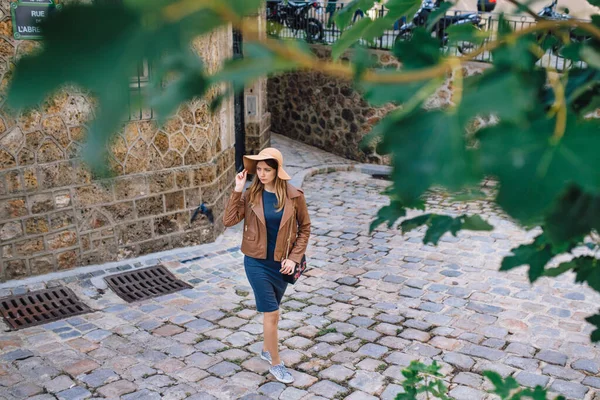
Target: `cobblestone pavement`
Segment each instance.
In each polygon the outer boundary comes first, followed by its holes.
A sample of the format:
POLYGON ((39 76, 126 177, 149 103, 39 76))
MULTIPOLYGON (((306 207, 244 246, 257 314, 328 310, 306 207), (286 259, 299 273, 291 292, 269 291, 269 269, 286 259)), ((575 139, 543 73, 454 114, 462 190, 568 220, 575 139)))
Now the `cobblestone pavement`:
MULTIPOLYGON (((377 209, 389 201, 380 193, 388 183, 357 172, 337 172, 307 177, 304 186, 314 227, 308 254, 310 270, 301 282, 289 288, 283 301, 280 328, 281 355, 296 379, 292 385, 279 384, 268 375, 268 364, 260 359, 262 320, 243 272, 239 226, 227 230, 218 243, 145 257, 115 266, 62 278, 95 312, 25 330, 0 334, 0 398, 67 399, 107 398, 138 399, 351 399, 393 399, 400 389, 401 369, 414 359, 440 361, 454 399, 487 399, 489 386, 480 372, 491 368, 505 376, 512 375, 524 386, 544 385, 573 399, 597 399, 595 391, 600 388, 600 352, 589 340, 590 327, 583 318, 596 310, 600 299, 595 292, 572 283, 572 277, 542 280, 531 287, 523 269, 509 273, 498 273, 499 260, 513 245, 530 240, 533 234, 522 231, 483 202, 474 202, 461 209, 439 193, 428 200, 429 211, 481 214, 498 228, 493 232, 461 232, 457 238, 445 235, 437 248, 421 244, 422 230, 402 236, 382 226, 370 236, 367 229, 377 209), (108 289, 101 287, 104 274, 159 263, 195 288, 128 305, 108 289)), ((292 151, 306 151, 302 145, 289 148, 281 137, 275 143, 289 160, 297 159, 297 174, 303 166, 319 164, 323 155, 293 156, 292 151)), ((3 290, 17 293, 60 283, 56 279, 3 290)))

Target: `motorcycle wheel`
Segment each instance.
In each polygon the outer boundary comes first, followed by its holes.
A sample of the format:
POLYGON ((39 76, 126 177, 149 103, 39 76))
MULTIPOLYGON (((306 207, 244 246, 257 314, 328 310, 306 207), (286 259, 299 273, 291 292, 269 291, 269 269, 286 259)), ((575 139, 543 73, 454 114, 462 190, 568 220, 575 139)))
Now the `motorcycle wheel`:
POLYGON ((457 48, 460 53, 464 55, 467 55, 472 53, 477 50, 482 46, 478 45, 472 42, 466 41, 462 41, 457 44, 457 48))
POLYGON ((306 42, 313 42, 322 41, 324 36, 324 32, 323 25, 320 21, 314 18, 308 18, 306 22, 306 26, 305 30, 306 36, 306 42))

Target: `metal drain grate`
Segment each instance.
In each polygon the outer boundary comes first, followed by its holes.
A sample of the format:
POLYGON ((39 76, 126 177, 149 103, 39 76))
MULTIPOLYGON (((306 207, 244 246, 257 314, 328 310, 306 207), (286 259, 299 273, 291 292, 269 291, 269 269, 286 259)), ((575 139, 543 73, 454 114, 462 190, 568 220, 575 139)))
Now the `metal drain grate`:
POLYGON ((17 330, 50 322, 89 312, 91 311, 89 307, 79 300, 76 296, 69 288, 63 287, 51 288, 32 292, 25 294, 6 297, 0 299, 0 312, 5 320, 13 330, 17 330))
POLYGON ((117 295, 128 302, 133 302, 163 295, 185 289, 192 288, 192 286, 184 282, 179 280, 162 265, 159 265, 151 267, 127 272, 106 277, 105 280, 117 295))

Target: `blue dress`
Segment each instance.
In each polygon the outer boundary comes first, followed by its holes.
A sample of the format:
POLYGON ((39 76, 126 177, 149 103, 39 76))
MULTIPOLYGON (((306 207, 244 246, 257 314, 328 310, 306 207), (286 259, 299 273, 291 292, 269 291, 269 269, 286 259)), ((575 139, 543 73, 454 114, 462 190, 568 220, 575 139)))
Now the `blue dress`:
POLYGON ((244 257, 244 264, 246 274, 255 296, 257 311, 262 312, 270 312, 278 310, 282 298, 287 287, 287 282, 284 280, 280 271, 282 262, 274 260, 274 253, 278 232, 283 214, 283 210, 276 212, 277 200, 276 194, 263 190, 262 198, 267 231, 267 259, 258 259, 247 256, 244 257))

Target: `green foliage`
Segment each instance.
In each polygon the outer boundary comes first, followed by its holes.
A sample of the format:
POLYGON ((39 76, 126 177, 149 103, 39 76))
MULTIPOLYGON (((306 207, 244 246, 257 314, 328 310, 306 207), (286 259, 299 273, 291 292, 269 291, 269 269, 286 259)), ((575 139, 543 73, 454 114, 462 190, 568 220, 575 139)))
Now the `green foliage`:
POLYGON ((434 360, 431 365, 426 365, 418 361, 411 361, 410 365, 402 371, 402 375, 406 378, 401 383, 405 393, 400 393, 396 396, 396 400, 416 400, 418 394, 425 393, 439 399, 446 400, 450 399, 446 394, 448 389, 441 378, 443 376, 440 372, 441 366, 434 360))
MULTIPOLYGON (((422 208, 423 199, 432 187, 440 187, 457 196, 454 201, 469 201, 480 194, 476 188, 484 177, 499 181, 493 201, 518 223, 527 228, 539 226, 542 232, 532 243, 518 247, 502 262, 502 271, 528 264, 530 281, 572 270, 577 280, 600 292, 596 255, 583 254, 553 269, 546 266, 557 255, 568 255, 589 243, 595 253, 600 225, 600 120, 585 117, 600 106, 600 37, 563 43, 574 31, 575 20, 556 22, 556 26, 533 32, 513 31, 509 23, 501 17, 497 34, 489 41, 492 63, 484 73, 461 80, 461 73, 454 73, 452 106, 425 110, 426 101, 462 60, 440 51, 440 41, 425 28, 417 28, 404 40, 398 40, 391 54, 401 62, 405 79, 397 78, 398 72, 374 69, 367 51, 356 44, 372 42, 404 14, 410 18, 422 1, 418 0, 387 0, 387 17, 372 20, 366 17, 348 27, 356 9, 368 10, 376 3, 372 0, 353 0, 336 15, 336 22, 344 34, 332 50, 336 57, 353 47, 351 68, 331 63, 324 71, 351 79, 372 105, 395 103, 403 106, 387 114, 361 142, 363 148, 376 147, 378 154, 389 155, 393 163, 392 184, 386 192, 392 203, 379 211, 370 229, 385 223, 390 227, 406 215, 407 208, 422 208), (586 62, 574 68, 557 77, 535 65, 546 47, 559 52, 571 63, 586 62), (474 119, 481 117, 494 122, 474 133, 474 119)), ((317 62, 307 45, 292 41, 244 41, 244 59, 228 60, 218 71, 208 72, 201 57, 189 50, 192 38, 217 30, 258 10, 263 0, 190 1, 186 0, 126 0, 121 4, 66 5, 45 23, 42 50, 18 59, 7 97, 7 104, 15 110, 35 107, 64 84, 75 84, 90 92, 98 104, 82 156, 96 175, 108 173, 106 148, 127 117, 130 79, 145 62, 155 72, 144 103, 154 108, 162 124, 181 103, 205 95, 212 87, 226 88, 221 95, 208 99, 212 110, 217 110, 223 99, 259 77, 301 68, 319 68, 323 61, 317 62)), ((476 216, 455 217, 427 214, 400 223, 403 232, 425 224, 425 242, 436 244, 444 233, 457 234, 461 229, 488 230, 492 227, 476 216)), ((448 28, 450 43, 469 41, 479 45, 486 34, 468 25, 448 28)), ((584 34, 589 36, 600 27, 600 15, 595 15, 584 34)), ((443 15, 441 11, 431 15, 430 25, 443 15)), ((589 318, 598 327, 599 315, 589 318)), ((600 328, 591 337, 600 339, 600 328)))
MULTIPOLYGON (((542 388, 541 386, 537 386, 533 389, 527 388, 521 388, 515 379, 511 376, 504 378, 496 372, 492 371, 484 371, 483 375, 490 380, 494 387, 490 392, 499 396, 501 400, 518 400, 523 399, 544 400, 548 399, 548 395, 547 390, 542 388)), ((565 400, 564 396, 558 396, 553 399, 556 400, 565 400)))
POLYGON ((445 233, 450 232, 454 237, 461 230, 489 231, 494 228, 477 215, 468 216, 464 215, 457 217, 452 217, 444 215, 430 214, 426 214, 404 221, 400 224, 403 234, 420 226, 424 225, 428 227, 423 242, 436 245, 441 238, 445 233))
MULTIPOLYGON (((447 393, 448 389, 442 379, 443 375, 439 372, 442 368, 434 361, 429 366, 417 361, 411 361, 410 365, 401 372, 406 379, 401 383, 403 389, 403 393, 399 393, 394 400, 416 400, 423 397, 419 394, 426 394, 424 398, 431 399, 449 400, 447 393)), ((491 382, 494 388, 488 392, 499 396, 501 400, 519 400, 523 399, 542 400, 550 399, 547 390, 537 385, 534 389, 521 387, 513 377, 504 378, 496 372, 487 370, 483 371, 483 375, 491 382)), ((558 396, 553 400, 565 400, 564 396, 558 396)))

